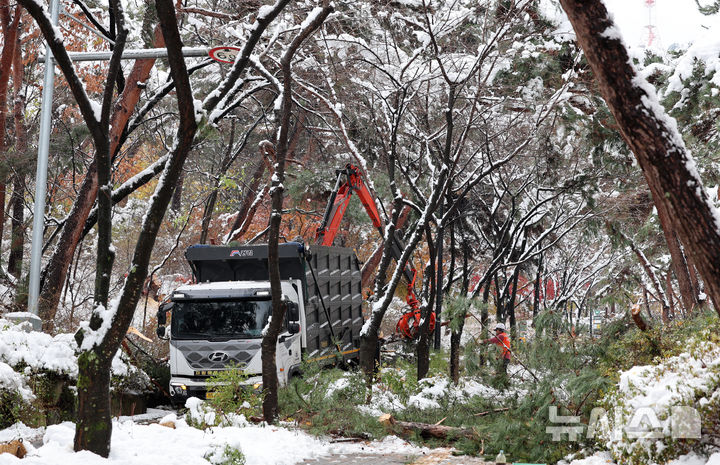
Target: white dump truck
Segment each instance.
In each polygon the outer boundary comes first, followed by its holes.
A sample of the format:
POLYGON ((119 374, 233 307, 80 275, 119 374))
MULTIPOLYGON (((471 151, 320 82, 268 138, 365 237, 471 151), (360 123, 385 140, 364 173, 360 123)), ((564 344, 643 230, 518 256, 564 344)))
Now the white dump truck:
MULTIPOLYGON (((175 403, 183 403, 188 396, 205 397, 207 379, 218 372, 232 367, 244 370, 248 375, 247 384, 254 385, 261 382, 261 348, 262 334, 272 310, 267 259, 268 245, 224 246, 195 245, 188 248, 185 255, 192 269, 195 283, 178 287, 158 312, 158 337, 169 339, 171 376, 169 391, 175 403), (168 312, 172 316, 166 328, 168 312)), ((283 298, 287 303, 286 321, 277 342, 277 366, 279 383, 283 385, 299 372, 302 359, 323 363, 356 362, 359 356, 359 337, 363 322, 360 265, 352 249, 327 246, 307 246, 299 241, 279 245, 280 270, 283 298)))

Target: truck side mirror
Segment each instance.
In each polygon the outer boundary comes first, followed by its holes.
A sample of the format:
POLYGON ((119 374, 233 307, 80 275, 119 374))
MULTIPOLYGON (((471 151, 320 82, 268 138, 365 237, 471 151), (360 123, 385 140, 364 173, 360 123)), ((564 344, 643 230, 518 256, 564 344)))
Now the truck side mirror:
POLYGON ((288 324, 287 331, 292 335, 296 334, 300 332, 300 327, 299 323, 294 323, 294 322, 288 324))
POLYGON ((297 321, 300 319, 299 316, 299 308, 297 303, 291 301, 287 301, 286 303, 287 307, 287 320, 290 321, 297 321))
POLYGON ((171 302, 166 302, 159 305, 157 316, 158 325, 167 325, 167 320, 166 313, 172 309, 173 303, 171 302))
POLYGON ((156 332, 157 335, 159 339, 164 339, 162 340, 168 339, 167 334, 167 328, 164 326, 158 326, 156 332))

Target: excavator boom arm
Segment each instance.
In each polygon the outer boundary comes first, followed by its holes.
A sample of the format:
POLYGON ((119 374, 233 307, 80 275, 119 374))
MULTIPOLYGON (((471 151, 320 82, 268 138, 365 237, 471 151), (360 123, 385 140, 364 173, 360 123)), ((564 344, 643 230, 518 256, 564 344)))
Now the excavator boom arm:
MULTIPOLYGON (((357 194, 375 228, 384 236, 383 227, 384 223, 379 213, 373 196, 364 182, 361 171, 351 164, 347 164, 344 170, 336 170, 337 179, 329 200, 321 225, 317 228, 315 241, 317 245, 331 246, 338 232, 339 226, 346 210, 353 192, 357 194), (343 183, 343 177, 347 179, 343 183)), ((419 324, 420 316, 420 306, 414 288, 417 273, 415 268, 408 262, 403 269, 403 273, 408 282, 406 302, 411 307, 411 311, 406 313, 398 324, 398 330, 404 337, 413 338, 414 336, 410 321, 414 320, 415 334, 419 324)), ((398 236, 394 236, 391 240, 391 252, 393 257, 399 265, 404 245, 398 236)), ((434 314, 432 314, 432 323, 434 327, 434 314)))
POLYGON ((360 170, 351 164, 347 164, 345 169, 336 171, 337 178, 335 186, 331 195, 321 224, 316 230, 316 244, 327 246, 332 245, 337 234, 340 223, 344 215, 353 192, 356 192, 360 200, 372 222, 374 227, 382 233, 383 222, 377 208, 373 197, 363 180, 360 170), (343 176, 347 178, 346 182, 341 184, 343 176))

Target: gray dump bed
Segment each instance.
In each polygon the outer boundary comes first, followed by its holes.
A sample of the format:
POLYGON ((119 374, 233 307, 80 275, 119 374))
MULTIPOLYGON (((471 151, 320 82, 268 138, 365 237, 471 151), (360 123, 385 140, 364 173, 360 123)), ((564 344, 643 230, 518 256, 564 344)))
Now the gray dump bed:
MULTIPOLYGON (((309 251, 303 243, 289 242, 279 246, 281 280, 300 279, 304 286, 307 343, 306 352, 307 359, 330 358, 337 353, 336 340, 345 359, 358 358, 359 334, 363 324, 360 265, 353 250, 348 248, 321 246, 311 246, 309 251)), ((192 246, 186 250, 186 257, 192 269, 197 282, 248 281, 269 281, 267 262, 267 244, 241 246, 192 246)))

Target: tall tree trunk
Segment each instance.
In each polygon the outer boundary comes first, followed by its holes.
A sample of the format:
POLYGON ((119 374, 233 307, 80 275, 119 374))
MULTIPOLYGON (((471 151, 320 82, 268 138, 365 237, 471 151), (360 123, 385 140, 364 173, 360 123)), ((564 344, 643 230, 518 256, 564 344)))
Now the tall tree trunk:
POLYGON ((8 273, 15 277, 19 287, 21 279, 25 231, 24 224, 24 207, 25 209, 24 196, 25 189, 24 178, 20 173, 13 174, 13 190, 10 202, 12 208, 11 221, 11 231, 10 252, 8 264, 8 273))
MULTIPOLYGON (((441 319, 443 296, 443 282, 444 278, 443 273, 444 232, 444 227, 442 224, 438 224, 436 241, 437 257, 436 262, 437 276, 435 288, 436 290, 436 301, 435 310, 437 323, 435 327, 434 342, 433 348, 436 350, 440 350, 441 326, 441 319)), ((442 217, 445 209, 445 197, 443 196, 439 206, 439 216, 442 217)), ((452 279, 452 274, 449 278, 452 279)))
MULTIPOLYGON (((437 263, 435 259, 438 255, 432 246, 433 242, 430 229, 430 225, 426 225, 426 238, 428 246, 429 260, 429 264, 426 270, 430 279, 428 280, 429 286, 429 298, 426 305, 421 308, 421 324, 419 330, 418 341, 416 347, 417 369, 417 381, 425 378, 429 370, 429 358, 430 342, 433 335, 429 332, 430 315, 433 310, 435 299, 439 299, 442 292, 442 288, 438 286, 437 275, 435 272, 437 263)), ((436 327, 440 323, 436 321, 436 327)))
POLYGON ((280 333, 286 309, 282 299, 278 251, 278 246, 283 204, 285 163, 288 150, 288 139, 292 106, 292 75, 291 64, 294 55, 304 40, 317 30, 335 7, 326 0, 321 11, 309 23, 304 25, 287 48, 280 61, 283 77, 282 101, 279 118, 281 123, 277 139, 275 173, 272 182, 271 192, 272 204, 268 236, 268 264, 272 301, 272 316, 263 338, 261 346, 263 390, 263 413, 265 421, 273 424, 276 420, 278 405, 276 354, 277 339, 280 333))
MULTIPOLYGON (((2 53, 0 55, 0 152, 6 160, 8 146, 5 141, 6 137, 7 112, 7 108, 9 80, 12 73, 12 67, 15 56, 15 49, 17 42, 17 36, 18 26, 21 14, 21 9, 16 7, 14 19, 10 17, 10 5, 8 0, 0 0, 0 23, 2 27, 3 41, 2 53)), ((3 238, 5 219, 5 203, 7 187, 7 179, 5 174, 0 181, 0 238, 3 238)))
POLYGON ((78 408, 74 447, 76 451, 89 450, 106 458, 109 454, 110 442, 112 430, 109 414, 105 414, 106 405, 109 413, 109 371, 112 360, 126 333, 134 314, 147 273, 151 253, 164 215, 170 202, 174 187, 172 181, 178 177, 189 152, 197 129, 194 101, 182 51, 182 43, 178 32, 174 8, 170 0, 156 0, 156 8, 166 42, 172 77, 176 84, 180 124, 176 136, 176 143, 152 198, 139 235, 132 258, 132 265, 125 281, 115 312, 103 311, 101 307, 95 307, 90 320, 89 330, 91 337, 83 330, 78 331, 76 338, 80 350, 78 380, 78 408), (104 325, 104 319, 110 319, 110 325, 104 325), (99 329, 110 326, 104 333, 99 329))
POLYGON ((693 285, 689 270, 687 261, 677 237, 674 227, 668 216, 667 208, 662 204, 657 208, 658 216, 671 257, 671 264, 678 281, 681 299, 686 310, 689 314, 698 304, 698 292, 697 287, 693 285))
MULTIPOLYGON (((6 195, 7 188, 6 179, 0 179, 0 239, 4 236, 4 228, 6 217, 5 213, 6 195)), ((0 240, 0 246, 2 245, 2 241, 0 240)), ((0 269, 0 274, 2 274, 1 267, 0 269)))
POLYGON ((673 120, 665 114, 652 87, 635 72, 622 41, 617 36, 617 29, 609 17, 605 6, 601 0, 560 0, 575 30, 577 39, 598 82, 600 90, 619 126, 622 136, 635 155, 651 190, 655 204, 667 208, 669 217, 679 238, 702 277, 716 310, 720 316, 720 232, 717 225, 717 212, 703 187, 693 161, 685 146, 673 120))
MULTIPOLYGON (((25 237, 24 212, 25 206, 24 202, 26 167, 18 164, 13 175, 13 193, 10 201, 12 208, 10 253, 8 265, 8 272, 13 275, 18 283, 15 299, 16 303, 23 301, 22 295, 24 288, 21 282, 23 256, 25 237)), ((15 55, 13 61, 13 76, 14 98, 13 120, 15 131, 15 138, 16 156, 23 158, 26 156, 27 144, 27 133, 24 122, 25 99, 21 91, 24 78, 24 67, 22 61, 22 51, 20 45, 20 34, 16 34, 15 55)))
MULTIPOLYGON (((282 299, 282 294, 279 265, 278 247, 283 204, 283 194, 284 168, 286 153, 287 131, 290 124, 291 98, 283 98, 283 102, 281 122, 281 133, 278 143, 278 152, 276 156, 275 175, 272 182, 271 191, 272 210, 269 223, 268 240, 268 266, 271 289, 272 303, 272 317, 265 330, 261 345, 263 392, 263 416, 268 423, 274 423, 277 415, 278 405, 278 399, 277 395, 278 385, 276 357, 277 340, 281 330, 286 311, 286 307, 282 299), (282 143, 284 135, 285 144, 282 143)), ((291 93, 289 59, 284 75, 285 83, 284 92, 291 93)))
MULTIPOLYGON (((468 312, 463 312, 463 314, 457 317, 459 319, 457 328, 452 329, 450 345, 450 377, 456 385, 459 382, 460 374, 460 355, 461 349, 460 345, 466 316, 468 312)), ((469 247, 466 240, 462 240, 463 263, 462 282, 461 290, 460 294, 463 298, 467 298, 469 287, 469 247)), ((454 227, 452 228, 451 238, 455 235, 454 227)), ((450 239, 455 243, 454 239, 450 239)))

